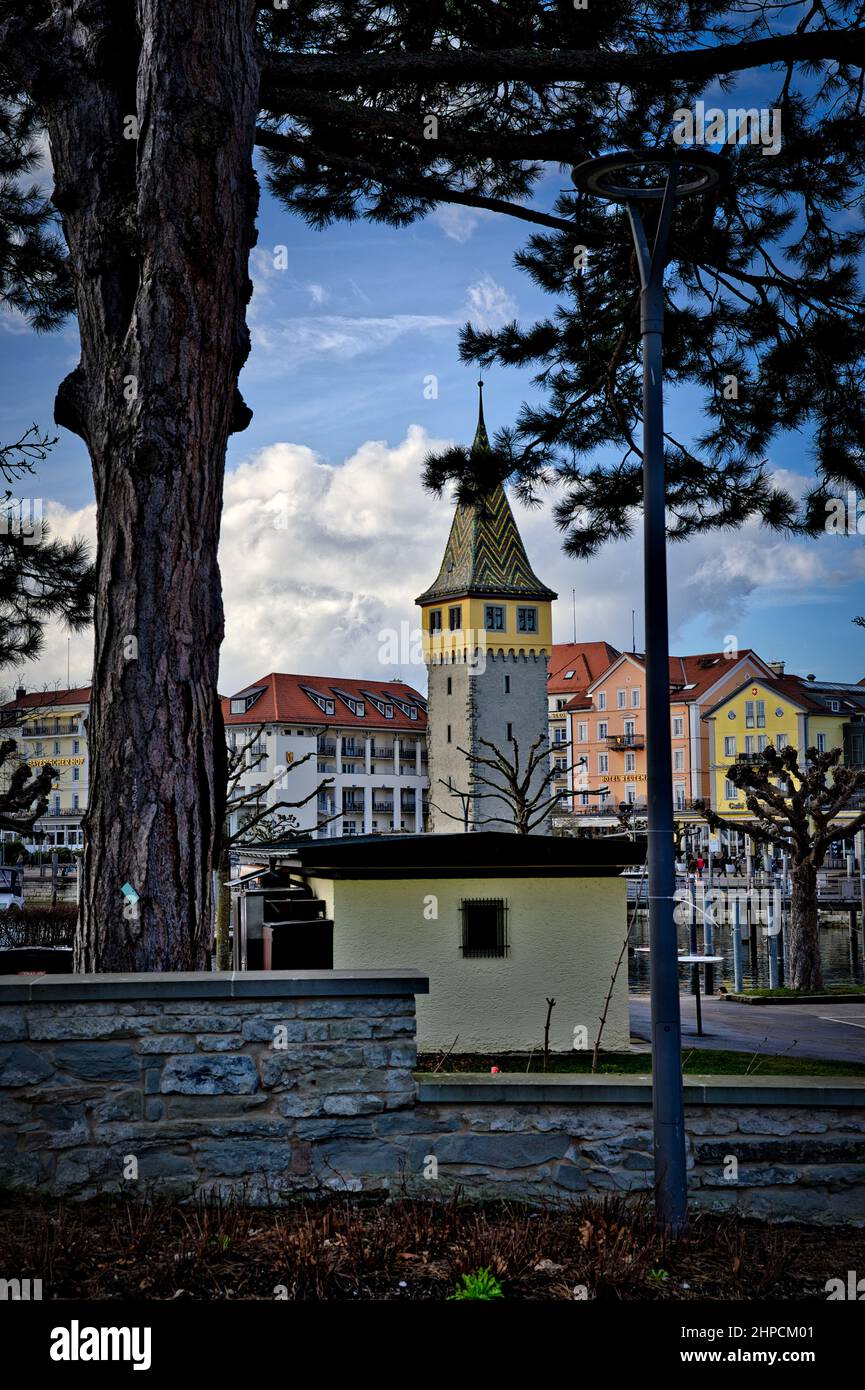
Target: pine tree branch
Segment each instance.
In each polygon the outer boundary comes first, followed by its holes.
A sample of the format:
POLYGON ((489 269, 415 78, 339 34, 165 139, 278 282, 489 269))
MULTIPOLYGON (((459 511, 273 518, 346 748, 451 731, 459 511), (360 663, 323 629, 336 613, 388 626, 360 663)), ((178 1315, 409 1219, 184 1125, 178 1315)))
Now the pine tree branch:
POLYGON ((578 82, 591 85, 641 85, 647 82, 708 80, 725 75, 783 63, 836 61, 847 67, 865 67, 865 36, 861 28, 844 28, 773 36, 768 38, 668 53, 562 49, 550 51, 524 49, 464 50, 443 47, 430 53, 343 54, 335 55, 273 53, 265 56, 262 78, 262 105, 277 108, 280 87, 332 90, 352 89, 369 84, 381 87, 406 83, 422 86, 477 84, 497 86, 508 81, 544 86, 557 82, 578 82))
POLYGON ((301 137, 257 128, 255 140, 258 146, 275 153, 302 157, 354 175, 361 180, 373 181, 394 191, 434 204, 443 202, 493 211, 527 222, 573 233, 575 226, 568 220, 505 200, 455 189, 442 180, 428 176, 416 176, 410 179, 392 175, 377 165, 313 145, 301 137))

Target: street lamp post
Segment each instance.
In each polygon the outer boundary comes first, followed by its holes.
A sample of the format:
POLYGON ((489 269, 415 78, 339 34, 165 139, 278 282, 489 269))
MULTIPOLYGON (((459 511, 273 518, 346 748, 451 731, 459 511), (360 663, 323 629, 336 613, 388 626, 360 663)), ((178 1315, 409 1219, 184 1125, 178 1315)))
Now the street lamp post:
POLYGON ((636 151, 605 155, 577 166, 571 175, 577 187, 597 197, 626 206, 639 265, 643 376, 644 591, 646 667, 648 882, 652 1033, 653 1111, 656 1215, 660 1229, 676 1235, 687 1228, 687 1181, 682 1083, 677 931, 674 915, 675 885, 674 833, 669 706, 669 651, 667 594, 662 360, 664 313, 663 283, 674 203, 685 195, 706 193, 728 179, 728 164, 709 152, 678 149, 674 152, 636 151), (641 208, 648 202, 660 206, 653 243, 650 248, 641 208))

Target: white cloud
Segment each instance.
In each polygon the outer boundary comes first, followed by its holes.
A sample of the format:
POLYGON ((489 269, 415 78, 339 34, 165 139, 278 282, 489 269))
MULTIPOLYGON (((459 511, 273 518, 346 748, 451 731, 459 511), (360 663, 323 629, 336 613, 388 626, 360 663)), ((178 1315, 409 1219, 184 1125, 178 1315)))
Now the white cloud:
MULTIPOLYGON (((488 274, 467 286, 463 303, 449 312, 436 314, 404 313, 382 316, 342 314, 308 314, 286 317, 274 313, 276 290, 283 272, 275 269, 271 255, 260 249, 253 253, 251 268, 255 285, 249 316, 254 352, 247 370, 258 376, 280 375, 287 366, 316 357, 332 357, 342 361, 383 351, 400 340, 443 330, 456 330, 468 318, 480 329, 496 329, 516 315, 518 306, 509 293, 488 274)), ((288 290, 301 289, 309 293, 315 303, 323 303, 330 297, 326 288, 316 284, 302 285, 290 280, 282 282, 288 290)))
POLYGON ((497 215, 485 209, 475 209, 453 204, 439 204, 431 215, 431 220, 436 223, 447 238, 462 244, 469 240, 478 226, 485 218, 497 215))
MULTIPOLYGON (((280 441, 260 451, 226 474, 221 560, 226 623, 219 687, 227 694, 272 669, 322 675, 395 675, 423 688, 426 672, 407 658, 392 667, 378 637, 383 628, 410 635, 419 617, 413 600, 437 574, 453 512, 449 498, 436 499, 421 488, 421 467, 427 452, 446 444, 414 424, 401 442, 367 441, 339 466, 325 463, 308 447, 280 441)), ((865 550, 850 538, 828 536, 817 542, 786 541, 753 524, 737 532, 702 536, 669 548, 670 625, 672 650, 720 649, 727 633, 737 633, 741 646, 750 645, 748 609, 824 598, 865 573, 865 550)), ((576 589, 578 637, 582 640, 605 638, 621 648, 630 647, 631 609, 635 609, 637 646, 642 647, 642 537, 639 525, 632 540, 605 548, 589 562, 568 559, 548 510, 528 511, 512 504, 530 559, 541 579, 560 593, 554 612, 556 641, 572 639, 572 588, 576 589)), ((19 678, 32 687, 66 681, 66 632, 52 623, 46 632, 46 659, 37 667, 23 668, 19 678)), ((95 536, 95 506, 73 511, 48 503, 45 514, 59 537, 95 536)), ((71 641, 72 684, 90 679, 90 635, 71 641)))

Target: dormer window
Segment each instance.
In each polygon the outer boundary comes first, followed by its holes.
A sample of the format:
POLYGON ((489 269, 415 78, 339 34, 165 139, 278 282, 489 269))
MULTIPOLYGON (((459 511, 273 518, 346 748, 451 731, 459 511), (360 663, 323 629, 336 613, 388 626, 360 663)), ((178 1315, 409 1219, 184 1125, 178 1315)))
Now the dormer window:
POLYGON ((575 672, 574 670, 569 670, 564 675, 564 680, 570 680, 574 678, 575 672))
POLYGON ((304 691, 325 715, 333 716, 335 713, 335 701, 331 698, 325 696, 314 690, 304 687, 304 691))
POLYGON ((262 693, 261 689, 246 692, 231 698, 230 705, 230 710, 231 714, 243 714, 252 706, 262 693))

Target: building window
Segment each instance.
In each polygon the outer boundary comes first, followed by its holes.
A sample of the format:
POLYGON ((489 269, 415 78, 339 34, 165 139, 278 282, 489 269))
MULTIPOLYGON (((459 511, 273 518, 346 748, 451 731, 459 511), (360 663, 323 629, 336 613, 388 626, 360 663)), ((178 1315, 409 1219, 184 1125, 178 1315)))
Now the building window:
POLYGON ((507 936, 507 902, 503 899, 463 899, 460 904, 461 922, 461 948, 463 956, 478 958, 503 957, 510 951, 507 936))
POLYGON ((597 730, 597 737, 599 741, 607 739, 608 733, 608 724, 605 720, 598 723, 597 730))
POLYGON ((675 783, 674 788, 675 810, 684 810, 685 806, 685 785, 682 783, 675 783))
POLYGON ((448 676, 447 679, 447 694, 450 695, 452 694, 452 677, 448 676))
POLYGON ((80 781, 80 768, 74 767, 72 774, 72 781, 80 781))
POLYGON ((632 708, 639 708, 641 701, 641 694, 640 689, 635 687, 631 689, 631 704, 632 708))
POLYGON ((636 754, 632 752, 626 752, 625 757, 625 772, 636 772, 636 754))
POLYGON ((447 726, 447 742, 450 743, 452 742, 452 729, 450 723, 447 726))
POLYGON ((725 799, 729 802, 735 802, 738 794, 737 789, 728 779, 725 779, 724 786, 724 793, 725 799))
POLYGON ((673 765, 674 771, 684 771, 684 750, 679 749, 674 750, 673 759, 673 765))
POLYGON ((626 786, 626 802, 631 805, 635 804, 636 798, 636 789, 635 784, 629 782, 626 786))
POLYGON ((627 696, 627 692, 624 688, 617 690, 617 708, 622 709, 626 708, 627 696))
POLYGON ((602 691, 598 693, 597 700, 597 706, 599 711, 602 711, 606 710, 606 693, 602 691))
POLYGON ((60 755, 61 749, 59 740, 54 740, 53 751, 54 755, 60 755))
POLYGON ((635 721, 630 719, 624 721, 624 734, 626 738, 633 739, 635 735, 635 721))
POLYGON ((672 720, 672 738, 680 738, 684 737, 684 716, 675 716, 672 720))
POLYGON ((758 753, 763 753, 766 749, 768 740, 766 735, 759 735, 757 738, 757 743, 758 753))
POLYGON ((458 606, 449 608, 448 613, 450 631, 457 631, 462 629, 462 613, 461 606, 458 606))
POLYGON ((513 741, 513 727, 512 723, 507 723, 506 727, 507 731, 506 736, 508 741, 513 741))
POLYGON ((587 722, 577 722, 577 737, 578 741, 583 742, 587 741, 588 737, 588 726, 587 722))
POLYGON ((736 756, 737 750, 737 745, 736 736, 725 736, 724 741, 724 753, 725 757, 732 757, 736 756))
POLYGON ((759 728, 765 728, 766 726, 765 701, 761 700, 756 700, 756 726, 759 728))
POLYGON ((73 754, 79 754, 80 750, 80 741, 76 739, 73 742, 73 754))
POLYGON ((816 743, 817 751, 821 753, 825 752, 827 749, 827 737, 826 733, 818 733, 816 743))
POLYGON ((789 743, 789 736, 785 733, 780 733, 776 735, 775 743, 777 751, 781 751, 787 748, 789 743))
POLYGON ((442 631, 442 610, 430 610, 429 619, 429 628, 430 632, 442 631))
POLYGON ((510 691, 510 675, 505 675, 504 680, 504 693, 509 695, 510 691))
POLYGON ((531 607, 517 607, 517 628, 519 632, 534 633, 538 632, 538 609, 531 607))
POLYGON ((745 738, 745 751, 746 755, 753 755, 755 751, 755 739, 753 735, 747 735, 745 738))
POLYGON ((505 612, 504 607, 493 605, 485 605, 485 628, 489 631, 505 631, 505 612))
POLYGON ((77 812, 80 808, 79 805, 79 795, 74 793, 72 800, 72 809, 77 812))
POLYGON ((606 753, 598 753, 598 773, 607 773, 609 766, 609 755, 606 753))

